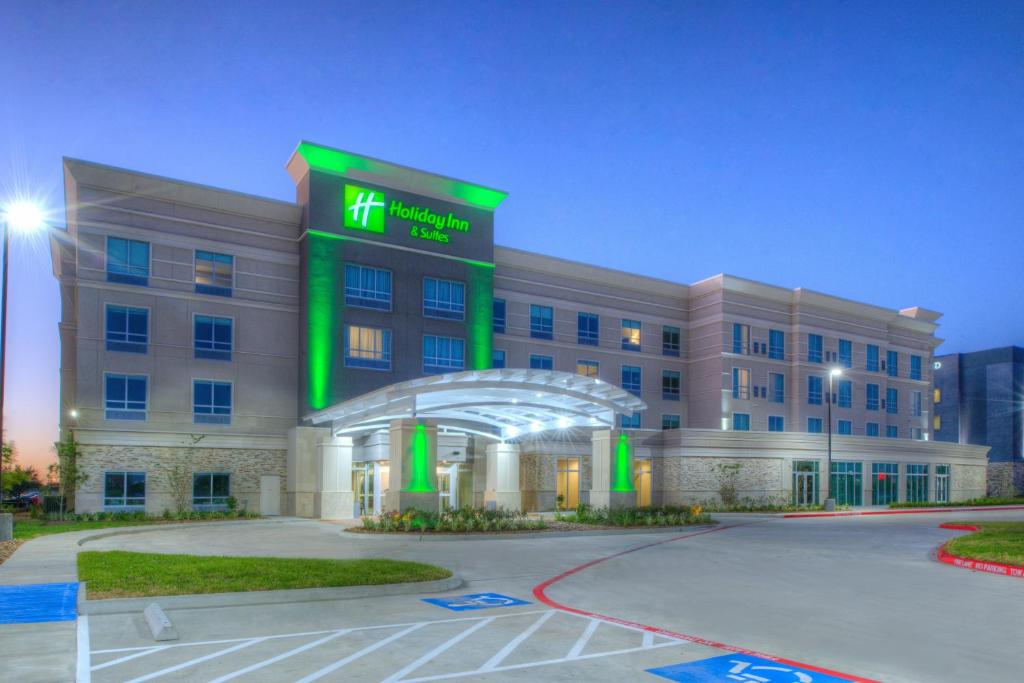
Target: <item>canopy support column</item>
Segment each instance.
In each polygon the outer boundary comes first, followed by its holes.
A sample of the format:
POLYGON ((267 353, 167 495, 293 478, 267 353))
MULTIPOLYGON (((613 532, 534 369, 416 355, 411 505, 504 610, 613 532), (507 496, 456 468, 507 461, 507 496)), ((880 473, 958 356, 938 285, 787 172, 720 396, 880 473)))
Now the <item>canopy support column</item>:
POLYGON ((522 508, 522 498, 519 479, 520 450, 517 444, 500 442, 488 444, 486 448, 486 487, 484 493, 484 507, 490 509, 505 509, 519 512, 522 508))
POLYGON ((627 434, 619 430, 595 430, 592 435, 592 484, 590 494, 590 504, 597 508, 619 509, 636 506, 636 495, 633 483, 633 470, 634 462, 632 445, 627 434))
POLYGON ((437 423, 407 419, 397 419, 390 422, 389 436, 390 440, 389 448, 390 460, 389 487, 386 498, 386 507, 388 511, 404 512, 410 508, 437 513, 439 506, 436 471, 437 459, 437 423))

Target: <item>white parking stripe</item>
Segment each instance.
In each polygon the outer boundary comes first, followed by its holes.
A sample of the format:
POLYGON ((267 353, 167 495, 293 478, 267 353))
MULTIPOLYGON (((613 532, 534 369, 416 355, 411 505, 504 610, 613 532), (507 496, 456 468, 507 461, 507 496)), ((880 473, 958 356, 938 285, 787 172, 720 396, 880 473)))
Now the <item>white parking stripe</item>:
POLYGON ((76 674, 76 683, 91 683, 90 656, 90 641, 88 616, 79 614, 76 626, 76 632, 77 638, 76 643, 77 651, 76 674))
POLYGON ((492 670, 496 667, 519 645, 534 633, 550 618, 555 614, 555 611, 551 611, 542 615, 530 626, 511 641, 501 650, 489 659, 478 671, 483 672, 492 670))
POLYGON ((295 648, 271 658, 262 661, 212 680, 210 683, 222 683, 237 677, 265 667, 287 658, 306 651, 350 632, 350 630, 345 629, 336 632, 307 644, 295 648))
POLYGON ((645 631, 643 635, 642 647, 646 648, 650 648, 654 643, 654 633, 649 631, 645 631))
POLYGON ((198 664, 251 646, 264 641, 267 638, 254 638, 229 648, 187 661, 183 663, 170 667, 127 681, 127 683, 140 683, 198 664))
POLYGON ((586 628, 567 655, 567 659, 572 659, 578 657, 602 621, 592 618, 586 628))
POLYGON ((346 665, 351 662, 384 646, 424 626, 430 622, 420 622, 409 627, 372 645, 335 662, 300 680, 298 683, 309 683, 318 679, 346 665))
POLYGON ((128 661, 164 650, 168 646, 155 646, 143 651, 139 652, 106 662, 102 664, 92 667, 90 671, 98 671, 128 661))
POLYGON ((385 679, 382 683, 390 683, 401 680, 404 676, 430 661, 463 640, 476 631, 486 626, 494 621, 495 617, 489 617, 465 630, 416 660, 402 669, 385 679))

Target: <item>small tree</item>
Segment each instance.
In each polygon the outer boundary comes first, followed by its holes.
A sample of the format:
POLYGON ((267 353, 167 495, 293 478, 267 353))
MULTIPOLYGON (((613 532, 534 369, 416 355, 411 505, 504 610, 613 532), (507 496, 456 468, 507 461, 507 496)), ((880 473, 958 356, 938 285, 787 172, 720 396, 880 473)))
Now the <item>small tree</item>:
POLYGON ((723 505, 727 507, 735 505, 738 501, 737 481, 739 472, 742 466, 742 463, 719 463, 715 465, 719 475, 719 495, 723 505))
POLYGON ((72 430, 68 430, 66 437, 56 444, 58 458, 57 463, 50 466, 51 474, 57 478, 59 483, 60 509, 60 516, 63 521, 66 509, 74 508, 74 498, 76 490, 89 479, 89 475, 80 468, 79 459, 80 453, 79 446, 74 437, 72 430))
POLYGON ((176 508, 176 512, 180 515, 184 513, 190 506, 192 483, 192 477, 188 468, 182 465, 177 465, 168 472, 168 481, 170 492, 176 508))

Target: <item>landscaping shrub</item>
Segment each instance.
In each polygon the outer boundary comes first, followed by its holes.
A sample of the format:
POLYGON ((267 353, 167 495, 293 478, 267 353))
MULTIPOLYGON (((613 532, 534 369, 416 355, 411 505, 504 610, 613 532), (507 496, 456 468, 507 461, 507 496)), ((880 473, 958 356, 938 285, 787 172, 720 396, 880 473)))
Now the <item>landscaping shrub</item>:
POLYGON ((375 516, 362 517, 363 529, 378 532, 469 532, 537 530, 546 528, 546 524, 540 520, 533 520, 520 513, 506 510, 486 510, 469 507, 456 509, 448 509, 435 513, 410 508, 404 513, 388 512, 375 516))
MULTIPOLYGON (((825 509, 822 504, 805 505, 796 505, 786 498, 769 496, 761 498, 743 498, 727 505, 714 500, 701 502, 704 509, 710 512, 795 512, 818 511, 825 509)), ((836 510, 849 510, 849 505, 837 505, 836 510)))
POLYGON ((933 507, 970 507, 1016 505, 1024 505, 1024 497, 981 497, 973 499, 949 503, 938 503, 933 501, 917 502, 903 502, 893 503, 888 506, 891 508, 910 508, 933 507))
POLYGON ((677 526, 708 523, 712 521, 701 505, 696 505, 683 507, 627 508, 612 510, 605 508, 595 508, 582 504, 577 507, 575 512, 567 515, 556 515, 557 520, 591 525, 628 527, 645 526, 677 526))

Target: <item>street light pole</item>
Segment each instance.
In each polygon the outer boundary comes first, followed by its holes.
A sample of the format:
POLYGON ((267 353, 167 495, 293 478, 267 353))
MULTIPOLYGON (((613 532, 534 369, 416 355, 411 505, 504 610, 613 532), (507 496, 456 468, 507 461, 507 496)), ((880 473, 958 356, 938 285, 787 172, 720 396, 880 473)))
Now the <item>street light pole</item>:
POLYGON ((6 353, 7 311, 8 269, 9 235, 9 225, 6 216, 3 223, 2 267, 2 293, 0 293, 0 510, 2 510, 3 494, 3 472, 4 468, 3 455, 3 439, 5 371, 7 358, 6 353))
POLYGON ((827 418, 828 423, 827 434, 827 466, 825 476, 825 484, 828 495, 824 502, 824 509, 832 512, 835 508, 835 500, 831 485, 832 445, 832 414, 833 392, 833 378, 843 373, 839 368, 832 368, 828 374, 827 418))

